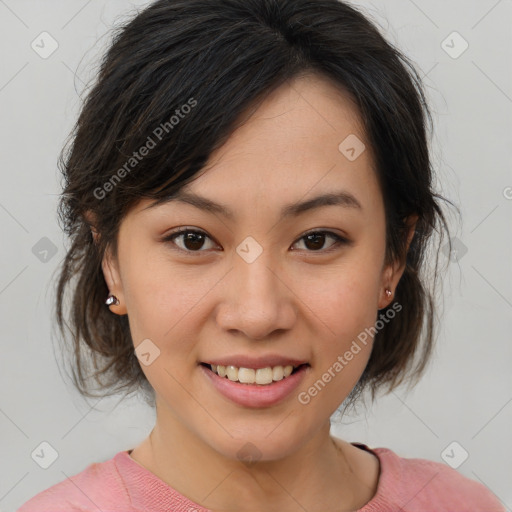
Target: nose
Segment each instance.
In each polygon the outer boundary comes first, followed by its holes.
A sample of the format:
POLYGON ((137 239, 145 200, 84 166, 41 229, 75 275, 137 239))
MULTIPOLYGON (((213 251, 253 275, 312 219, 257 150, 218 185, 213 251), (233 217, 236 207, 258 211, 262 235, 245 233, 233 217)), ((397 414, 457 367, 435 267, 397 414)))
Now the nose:
POLYGON ((250 263, 235 254, 232 269, 229 273, 229 278, 225 285, 222 302, 217 309, 217 323, 224 331, 242 335, 251 340, 261 340, 270 338, 275 332, 290 330, 296 321, 297 311, 295 304, 296 298, 282 268, 269 260, 265 251, 254 261, 250 263))

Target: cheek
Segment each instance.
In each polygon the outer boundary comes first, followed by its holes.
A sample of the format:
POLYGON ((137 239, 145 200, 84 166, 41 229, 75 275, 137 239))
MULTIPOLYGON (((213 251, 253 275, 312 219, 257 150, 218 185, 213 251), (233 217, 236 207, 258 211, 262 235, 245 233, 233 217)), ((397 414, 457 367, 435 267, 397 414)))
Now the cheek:
POLYGON ((135 345, 147 338, 153 340, 163 352, 168 351, 174 354, 182 350, 189 354, 192 342, 187 342, 187 329, 197 330, 199 325, 197 321, 197 311, 201 309, 205 296, 215 285, 219 278, 199 266, 179 266, 170 262, 164 251, 156 250, 151 253, 147 251, 135 251, 130 253, 130 257, 125 263, 123 275, 123 286, 132 336, 135 345), (191 329, 191 321, 194 325, 191 329))
POLYGON ((345 398, 358 381, 367 364, 373 346, 372 329, 377 318, 379 283, 378 267, 377 262, 362 257, 349 260, 320 278, 318 274, 310 274, 300 279, 300 296, 307 306, 303 310, 313 324, 317 337, 313 347, 318 379, 321 381, 311 393, 319 392, 325 386, 328 390, 317 403, 319 407, 324 407, 334 411, 345 398))
POLYGON ((332 415, 346 398, 359 380, 369 360, 373 345, 372 331, 377 315, 375 300, 373 296, 375 288, 374 279, 366 279, 360 275, 358 280, 354 277, 328 281, 322 293, 318 292, 307 297, 307 304, 315 313, 317 336, 313 349, 315 374, 302 390, 298 400, 302 404, 311 404, 319 416, 327 411, 332 415))
POLYGON ((201 305, 201 297, 205 296, 208 280, 193 278, 190 273, 179 270, 157 255, 153 258, 147 256, 137 261, 134 257, 127 266, 124 279, 127 284, 124 288, 126 297, 130 330, 134 346, 145 343, 151 356, 150 364, 146 365, 140 358, 142 370, 157 393, 165 395, 167 403, 180 404, 185 407, 187 397, 179 383, 188 380, 190 368, 195 365, 197 359, 195 349, 199 324, 197 320, 197 313, 201 305))
POLYGON ((357 282, 344 283, 343 287, 330 290, 330 300, 324 304, 325 322, 330 328, 329 336, 324 337, 320 345, 321 352, 320 357, 322 369, 326 368, 337 375, 336 380, 340 388, 350 388, 355 384, 366 365, 371 353, 373 339, 369 328, 374 325, 376 317, 376 310, 374 306, 373 292, 374 288, 372 281, 367 282, 360 278, 357 282))
POLYGON ((311 321, 316 323, 323 334, 322 338, 330 345, 337 345, 350 339, 366 327, 375 323, 377 312, 379 288, 379 277, 376 271, 377 265, 364 259, 353 257, 353 261, 343 260, 341 264, 322 271, 301 272, 295 279, 293 288, 305 306, 303 308, 304 313, 311 317, 311 321))

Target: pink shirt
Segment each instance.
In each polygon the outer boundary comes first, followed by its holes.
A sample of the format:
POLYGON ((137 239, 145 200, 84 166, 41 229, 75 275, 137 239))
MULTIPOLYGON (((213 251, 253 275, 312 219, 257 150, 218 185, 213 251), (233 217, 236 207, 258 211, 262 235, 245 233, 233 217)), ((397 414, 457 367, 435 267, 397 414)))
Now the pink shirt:
MULTIPOLYGON (((17 512, 96 512, 100 510, 107 512, 209 512, 206 508, 198 505, 176 491, 130 457, 131 450, 117 453, 113 458, 104 462, 91 464, 82 472, 51 487, 35 496, 19 508, 17 512)), ((449 512, 506 512, 499 500, 481 483, 471 480, 445 464, 417 458, 402 458, 387 448, 369 448, 361 443, 351 443, 358 447, 374 453, 380 460, 380 475, 376 495, 357 512, 449 512)))

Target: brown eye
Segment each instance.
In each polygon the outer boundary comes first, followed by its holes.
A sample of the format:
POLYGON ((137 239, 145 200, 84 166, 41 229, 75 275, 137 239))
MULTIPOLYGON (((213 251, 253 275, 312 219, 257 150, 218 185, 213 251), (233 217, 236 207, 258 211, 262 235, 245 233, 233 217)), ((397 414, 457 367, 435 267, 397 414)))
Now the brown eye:
POLYGON ((205 252, 201 250, 204 246, 206 240, 211 240, 205 232, 188 229, 182 229, 182 230, 175 232, 164 238, 163 242, 171 242, 177 246, 180 249, 187 252, 205 252), (175 240, 178 240, 181 239, 181 244, 176 243, 175 240))
POLYGON ((299 241, 304 240, 304 244, 309 252, 317 252, 321 251, 324 245, 327 238, 331 238, 335 241, 326 249, 322 252, 327 252, 332 249, 342 244, 349 244, 348 240, 340 236, 335 233, 327 231, 316 231, 308 233, 302 237, 299 241))
MULTIPOLYGON (((207 234, 202 231, 190 229, 182 229, 170 234, 163 239, 164 242, 171 242, 177 249, 187 253, 197 253, 206 252, 207 250, 215 247, 215 245, 205 248, 205 243, 212 240, 207 234)), ((314 231, 302 236, 298 241, 303 241, 307 252, 328 252, 342 245, 351 244, 348 240, 335 233, 327 231, 314 231), (335 241, 325 249, 324 248, 327 238, 335 241)))

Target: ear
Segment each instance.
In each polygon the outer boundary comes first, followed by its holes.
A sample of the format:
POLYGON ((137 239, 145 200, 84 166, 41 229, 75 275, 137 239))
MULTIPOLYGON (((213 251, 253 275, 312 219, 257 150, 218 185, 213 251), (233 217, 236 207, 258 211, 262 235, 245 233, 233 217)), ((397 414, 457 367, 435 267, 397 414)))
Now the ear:
POLYGON ((118 260, 112 256, 110 246, 105 251, 102 261, 102 268, 104 277, 110 293, 116 296, 119 301, 119 305, 112 304, 109 307, 112 312, 119 315, 123 315, 127 314, 126 302, 125 300, 119 267, 118 260))
MULTIPOLYGON (((378 309, 382 309, 388 306, 392 302, 395 290, 402 276, 406 266, 406 257, 404 256, 403 261, 397 261, 392 264, 385 267, 382 273, 382 278, 379 301, 378 305, 378 309), (386 288, 390 289, 392 293, 388 298, 385 293, 386 288)), ((406 225, 408 226, 408 230, 406 248, 406 254, 409 249, 410 244, 414 235, 417 221, 419 217, 415 214, 406 219, 406 225)))
MULTIPOLYGON (((121 278, 117 259, 113 258, 110 247, 107 247, 103 256, 101 265, 105 281, 106 282, 110 293, 116 296, 121 304, 117 305, 110 305, 109 308, 113 313, 121 315, 127 314, 126 304, 124 297, 121 278)), ((100 234, 96 226, 97 226, 96 218, 93 212, 89 210, 84 213, 84 218, 90 227, 94 242, 97 244, 100 238, 100 234)))

